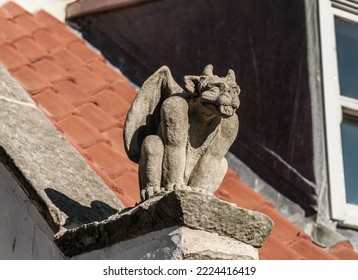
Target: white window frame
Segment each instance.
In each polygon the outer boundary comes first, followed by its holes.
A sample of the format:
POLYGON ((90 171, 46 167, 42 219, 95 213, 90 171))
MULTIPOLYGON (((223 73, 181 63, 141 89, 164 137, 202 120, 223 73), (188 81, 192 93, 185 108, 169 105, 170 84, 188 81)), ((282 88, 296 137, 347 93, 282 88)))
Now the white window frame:
POLYGON ((349 227, 358 228, 358 205, 347 203, 346 197, 341 136, 341 124, 344 112, 358 112, 358 101, 354 99, 340 95, 339 77, 338 68, 336 44, 335 25, 334 18, 337 17, 350 22, 358 23, 358 1, 351 1, 345 0, 339 1, 319 0, 320 36, 321 44, 323 82, 325 116, 328 164, 331 213, 331 217, 342 225, 349 227))

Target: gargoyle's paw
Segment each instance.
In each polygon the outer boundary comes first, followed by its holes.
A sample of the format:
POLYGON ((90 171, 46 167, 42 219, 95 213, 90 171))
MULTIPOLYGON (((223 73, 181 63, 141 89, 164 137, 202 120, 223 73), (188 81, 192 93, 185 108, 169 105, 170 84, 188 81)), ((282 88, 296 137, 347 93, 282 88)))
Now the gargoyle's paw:
POLYGON ((165 188, 165 192, 170 192, 174 190, 175 188, 175 184, 170 184, 165 188))
POLYGON ((163 188, 154 187, 153 189, 153 193, 154 197, 156 195, 162 194, 164 191, 164 189, 163 188))
POLYGON ((147 199, 146 194, 146 190, 142 189, 144 190, 141 190, 141 197, 142 201, 146 200, 147 199))
POLYGON ((141 194, 142 200, 146 200, 152 198, 155 194, 154 187, 149 187, 151 186, 147 187, 141 191, 141 194))

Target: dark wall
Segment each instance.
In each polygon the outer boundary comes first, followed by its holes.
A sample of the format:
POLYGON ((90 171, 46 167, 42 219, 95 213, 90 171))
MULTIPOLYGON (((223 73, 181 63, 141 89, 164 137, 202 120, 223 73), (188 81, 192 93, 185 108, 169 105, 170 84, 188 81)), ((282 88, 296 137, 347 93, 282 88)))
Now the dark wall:
POLYGON ((86 38, 102 51, 109 60, 139 85, 158 68, 163 65, 169 66, 179 83, 185 74, 200 74, 205 65, 209 63, 214 64, 214 72, 224 76, 229 68, 234 69, 241 89, 241 106, 238 112, 241 121, 239 135, 231 150, 257 173, 286 196, 299 203, 307 210, 307 214, 313 214, 316 203, 314 181, 311 106, 308 77, 306 33, 304 0, 287 1, 282 0, 162 0, 99 14, 95 14, 72 20, 72 24, 76 24, 86 38))

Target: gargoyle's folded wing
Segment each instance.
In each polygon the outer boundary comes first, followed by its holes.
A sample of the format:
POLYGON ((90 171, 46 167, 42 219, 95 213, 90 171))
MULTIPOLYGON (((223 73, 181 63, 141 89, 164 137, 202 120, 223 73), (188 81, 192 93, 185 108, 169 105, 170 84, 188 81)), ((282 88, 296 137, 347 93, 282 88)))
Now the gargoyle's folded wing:
POLYGON ((142 143, 146 136, 157 134, 160 122, 160 109, 164 100, 174 94, 183 94, 184 90, 175 82, 168 67, 163 66, 147 79, 139 91, 128 112, 124 128, 124 138, 125 148, 128 156, 133 162, 138 162, 139 160, 142 143))

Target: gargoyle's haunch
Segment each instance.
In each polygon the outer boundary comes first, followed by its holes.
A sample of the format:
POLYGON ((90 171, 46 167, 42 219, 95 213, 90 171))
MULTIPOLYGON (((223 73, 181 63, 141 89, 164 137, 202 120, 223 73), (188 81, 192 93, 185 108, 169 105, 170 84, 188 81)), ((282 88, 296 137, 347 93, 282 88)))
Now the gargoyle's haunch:
POLYGON ((128 113, 124 130, 125 147, 129 158, 139 164, 139 174, 142 199, 146 199, 164 191, 170 191, 178 187, 207 191, 213 193, 219 186, 227 170, 227 162, 224 157, 237 135, 239 123, 238 118, 235 112, 239 106, 239 97, 240 89, 235 80, 235 73, 230 69, 226 77, 219 77, 213 74, 213 67, 208 65, 201 76, 184 76, 185 91, 174 81, 168 68, 163 66, 148 79, 142 86, 128 113))

